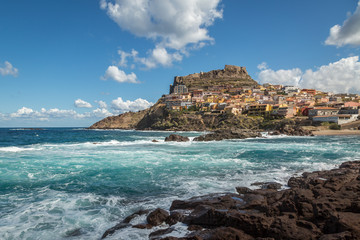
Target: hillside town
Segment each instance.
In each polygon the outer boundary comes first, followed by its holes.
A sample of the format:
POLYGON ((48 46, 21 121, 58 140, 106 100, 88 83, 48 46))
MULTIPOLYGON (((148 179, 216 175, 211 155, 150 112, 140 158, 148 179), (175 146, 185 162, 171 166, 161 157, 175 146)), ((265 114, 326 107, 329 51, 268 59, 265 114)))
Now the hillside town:
POLYGON ((336 94, 329 92, 325 92, 314 89, 304 89, 294 86, 273 85, 269 83, 261 85, 239 87, 235 87, 230 85, 205 87, 206 89, 188 87, 180 82, 176 86, 171 85, 169 94, 163 96, 164 101, 168 110, 177 111, 196 111, 204 114, 231 113, 236 115, 259 116, 266 117, 274 119, 279 118, 291 118, 297 116, 307 117, 315 122, 330 122, 338 124, 343 124, 359 120, 360 106, 360 96, 357 94, 336 94))

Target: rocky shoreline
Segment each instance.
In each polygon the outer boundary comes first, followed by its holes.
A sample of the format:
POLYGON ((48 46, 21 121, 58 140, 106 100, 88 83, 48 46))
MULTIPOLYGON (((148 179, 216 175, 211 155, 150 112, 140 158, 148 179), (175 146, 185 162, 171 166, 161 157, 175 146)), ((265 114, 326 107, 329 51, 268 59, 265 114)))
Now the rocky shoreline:
POLYGON ((240 186, 236 188, 237 193, 221 194, 215 194, 197 197, 186 200, 174 200, 169 210, 157 209, 150 212, 146 210, 139 211, 129 216, 112 228, 108 229, 104 234, 103 239, 124 227, 155 229, 149 234, 149 239, 173 240, 177 239, 188 240, 219 240, 256 239, 260 240, 283 239, 319 239, 323 240, 338 239, 342 240, 353 239, 360 239, 360 161, 344 162, 338 169, 308 173, 303 173, 301 177, 293 177, 289 179, 288 184, 289 189, 279 190, 279 183, 255 183, 262 188, 254 190, 240 186), (179 238, 171 235, 180 224, 187 226, 188 234, 179 238), (146 223, 134 225, 130 223, 136 217, 147 214, 146 223))

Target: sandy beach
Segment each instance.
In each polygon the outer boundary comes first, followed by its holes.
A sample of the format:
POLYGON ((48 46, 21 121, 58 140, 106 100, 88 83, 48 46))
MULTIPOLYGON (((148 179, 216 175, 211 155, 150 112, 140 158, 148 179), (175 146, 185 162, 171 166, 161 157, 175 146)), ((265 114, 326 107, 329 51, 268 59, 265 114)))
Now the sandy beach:
POLYGON ((337 136, 346 135, 360 135, 360 130, 322 130, 318 131, 313 131, 312 133, 316 136, 324 136, 339 135, 337 136))

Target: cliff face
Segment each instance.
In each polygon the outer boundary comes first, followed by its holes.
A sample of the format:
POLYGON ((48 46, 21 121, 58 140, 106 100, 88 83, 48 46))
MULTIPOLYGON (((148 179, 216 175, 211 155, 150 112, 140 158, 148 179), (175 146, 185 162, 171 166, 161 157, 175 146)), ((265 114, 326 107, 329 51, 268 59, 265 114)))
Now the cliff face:
POLYGON ((201 114, 194 112, 184 113, 180 112, 168 111, 160 99, 155 105, 148 109, 134 113, 131 112, 122 114, 118 116, 114 116, 108 117, 92 125, 89 129, 126 129, 149 130, 187 131, 199 131, 230 128, 247 129, 259 129, 262 120, 261 118, 255 119, 243 116, 235 116, 231 114, 201 114))
POLYGON ((191 74, 186 76, 178 76, 174 78, 174 82, 169 91, 172 92, 173 87, 181 84, 185 85, 190 89, 198 89, 196 88, 208 89, 209 87, 220 86, 245 87, 258 85, 258 83, 251 78, 247 72, 246 68, 237 66, 229 65, 225 65, 225 68, 221 70, 213 70, 209 72, 204 72, 191 74))
POLYGON ((135 129, 139 122, 145 115, 148 111, 148 109, 145 110, 141 111, 134 113, 135 112, 130 112, 126 113, 116 116, 111 116, 97 122, 88 128, 91 129, 135 129))

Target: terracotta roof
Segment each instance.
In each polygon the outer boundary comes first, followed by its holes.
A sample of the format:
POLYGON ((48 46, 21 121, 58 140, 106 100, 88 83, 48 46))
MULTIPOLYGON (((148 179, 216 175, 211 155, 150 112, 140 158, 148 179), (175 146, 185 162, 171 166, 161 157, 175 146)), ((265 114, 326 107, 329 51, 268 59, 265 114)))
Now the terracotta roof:
POLYGON ((326 107, 315 107, 314 110, 340 110, 336 108, 326 107))

